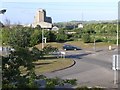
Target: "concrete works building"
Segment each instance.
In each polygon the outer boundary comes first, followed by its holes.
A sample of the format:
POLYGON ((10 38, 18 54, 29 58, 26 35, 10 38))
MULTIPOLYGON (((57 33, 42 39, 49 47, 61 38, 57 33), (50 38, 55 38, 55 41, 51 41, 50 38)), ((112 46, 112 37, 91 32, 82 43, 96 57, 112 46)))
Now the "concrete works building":
POLYGON ((51 17, 47 17, 46 15, 46 11, 43 9, 38 9, 34 18, 34 22, 33 22, 32 26, 35 27, 39 25, 41 28, 46 29, 52 29, 52 18, 51 17))

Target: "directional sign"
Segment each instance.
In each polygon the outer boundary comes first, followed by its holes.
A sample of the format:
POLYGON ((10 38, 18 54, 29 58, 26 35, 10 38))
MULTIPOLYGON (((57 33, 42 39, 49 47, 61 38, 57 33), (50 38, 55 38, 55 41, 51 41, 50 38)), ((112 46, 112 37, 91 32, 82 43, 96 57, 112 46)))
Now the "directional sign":
POLYGON ((113 64, 112 69, 115 70, 120 70, 120 59, 119 61, 120 55, 113 55, 113 64))

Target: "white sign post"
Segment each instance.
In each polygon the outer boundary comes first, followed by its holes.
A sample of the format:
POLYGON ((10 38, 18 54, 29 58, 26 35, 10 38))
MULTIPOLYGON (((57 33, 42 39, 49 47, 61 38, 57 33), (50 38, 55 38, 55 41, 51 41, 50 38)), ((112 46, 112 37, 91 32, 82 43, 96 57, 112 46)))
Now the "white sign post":
POLYGON ((120 66, 119 55, 113 55, 113 63, 112 68, 114 71, 114 84, 117 84, 118 79, 117 81, 118 77, 118 72, 116 71, 120 70, 120 66))

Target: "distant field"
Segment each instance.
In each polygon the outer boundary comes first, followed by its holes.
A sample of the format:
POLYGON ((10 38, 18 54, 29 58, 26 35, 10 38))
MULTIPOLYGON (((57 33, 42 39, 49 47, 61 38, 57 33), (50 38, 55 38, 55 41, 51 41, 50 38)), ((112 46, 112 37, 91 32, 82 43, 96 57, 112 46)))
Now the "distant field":
MULTIPOLYGON (((50 44, 51 46, 56 47, 60 49, 62 49, 62 46, 65 44, 70 44, 76 46, 77 46, 84 49, 85 48, 92 48, 94 45, 94 43, 85 43, 81 41, 67 41, 69 42, 62 43, 52 42, 44 44, 46 45, 50 44)), ((106 43, 102 42, 98 42, 97 44, 96 42, 96 47, 108 47, 110 45, 114 47, 116 45, 114 44, 106 43)), ((41 49, 42 45, 41 47, 42 44, 39 44, 35 46, 40 49, 41 49)))

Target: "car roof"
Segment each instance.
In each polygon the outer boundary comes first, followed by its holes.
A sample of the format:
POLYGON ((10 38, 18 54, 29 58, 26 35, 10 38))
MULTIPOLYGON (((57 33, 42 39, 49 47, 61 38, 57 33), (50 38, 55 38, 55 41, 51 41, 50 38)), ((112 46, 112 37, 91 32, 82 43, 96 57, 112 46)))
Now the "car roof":
POLYGON ((71 46, 73 45, 67 44, 62 45, 65 46, 71 46))

